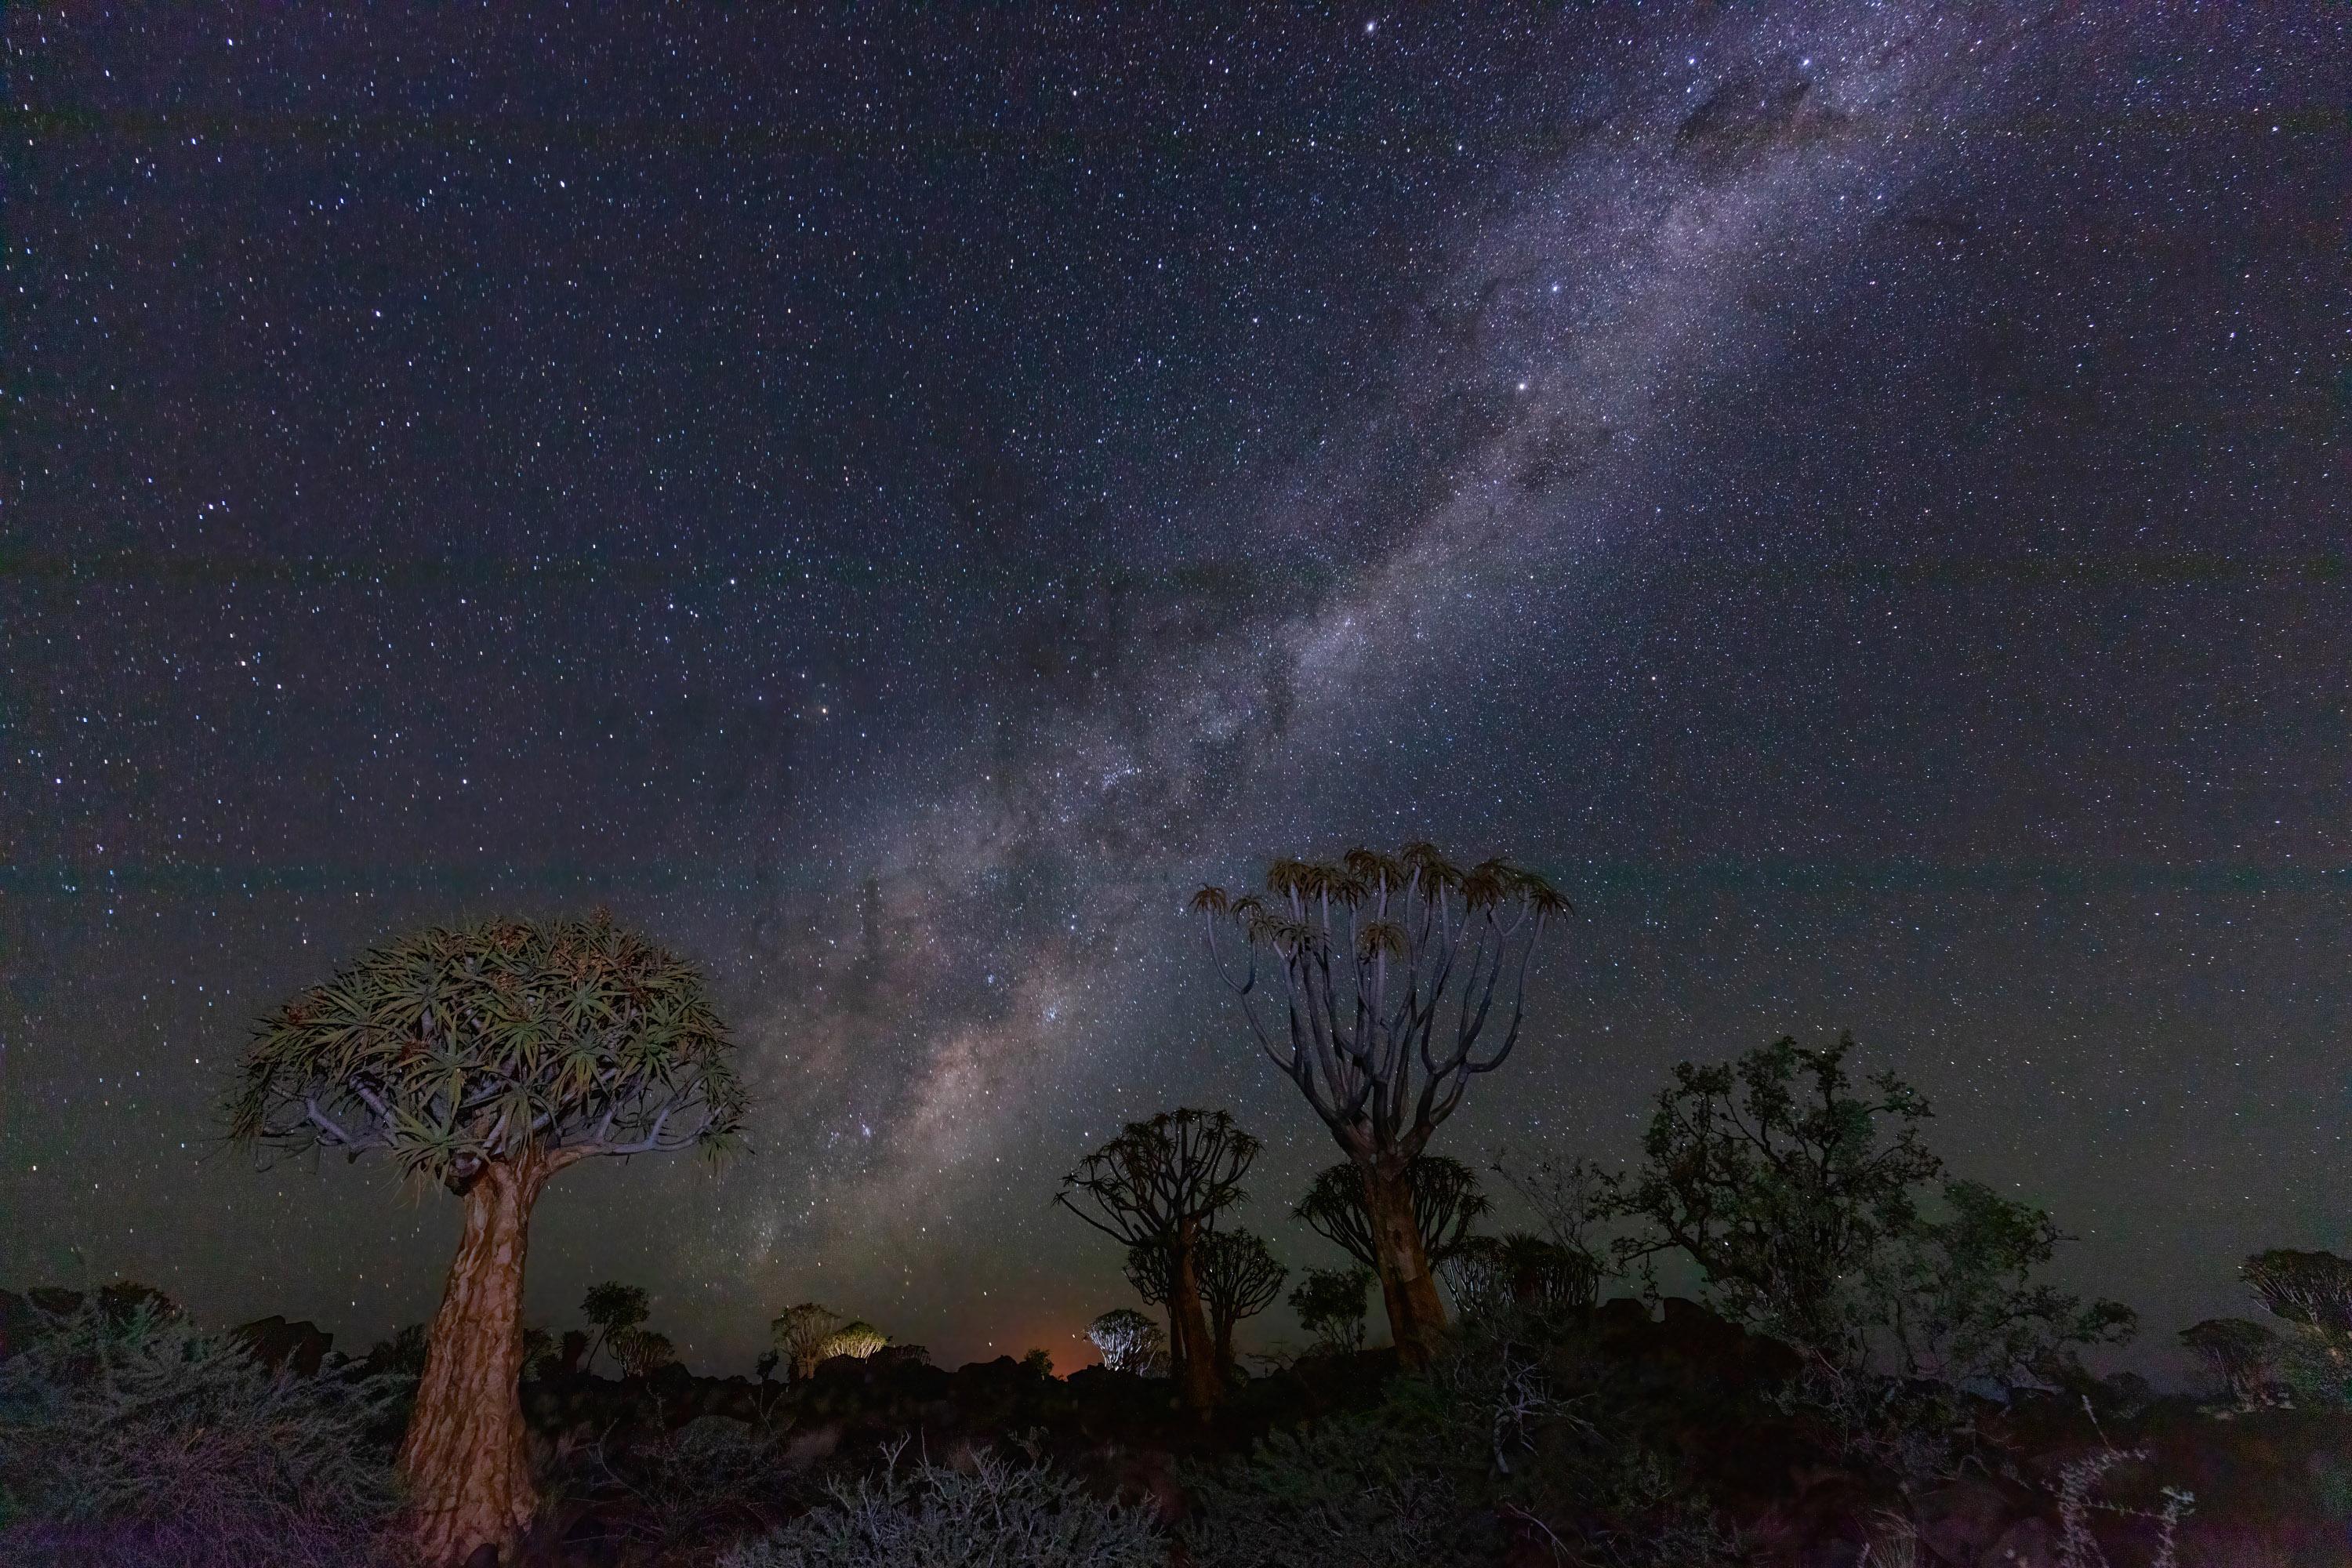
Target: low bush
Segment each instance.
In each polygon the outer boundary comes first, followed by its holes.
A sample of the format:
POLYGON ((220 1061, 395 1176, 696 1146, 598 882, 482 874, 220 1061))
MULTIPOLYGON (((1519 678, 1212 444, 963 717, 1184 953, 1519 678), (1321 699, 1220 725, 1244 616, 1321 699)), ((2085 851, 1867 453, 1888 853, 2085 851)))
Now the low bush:
POLYGON ((982 1452, 965 1471, 923 1458, 907 1462, 902 1443, 887 1448, 881 1469, 852 1481, 835 1480, 821 1506, 761 1539, 738 1546, 721 1559, 722 1568, 1163 1568, 1169 1546, 1150 1510, 1093 1497, 1072 1477, 1042 1462, 1017 1464, 982 1452))
POLYGON ((397 1503, 385 1436, 406 1380, 344 1367, 308 1377, 266 1366, 236 1335, 204 1333, 175 1312, 149 1300, 117 1313, 93 1299, 48 1321, 20 1352, 0 1364, 0 1560, 15 1564, 73 1563, 79 1568, 351 1568, 382 1560, 381 1531, 397 1503))

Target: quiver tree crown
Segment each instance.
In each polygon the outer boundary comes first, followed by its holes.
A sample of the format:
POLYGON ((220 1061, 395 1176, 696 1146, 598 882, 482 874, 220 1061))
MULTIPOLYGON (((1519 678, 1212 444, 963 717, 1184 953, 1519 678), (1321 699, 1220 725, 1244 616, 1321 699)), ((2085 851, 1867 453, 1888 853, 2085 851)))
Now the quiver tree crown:
POLYGON ((748 1098, 731 1066, 732 1045, 695 968, 624 929, 601 910, 587 920, 535 923, 511 920, 422 931, 370 952, 330 981, 300 993, 258 1023, 228 1109, 235 1140, 286 1152, 386 1151, 408 1177, 463 1191, 485 1165, 533 1152, 555 1169, 586 1157, 698 1150, 716 1159, 738 1149, 748 1098))
POLYGON ((1538 873, 1495 858, 1463 869, 1429 844, 1416 842, 1392 855, 1358 847, 1332 864, 1282 858, 1270 864, 1263 890, 1236 897, 1213 885, 1193 895, 1190 908, 1203 918, 1221 976, 1241 999, 1249 1026, 1261 1047, 1354 1156, 1413 1157, 1460 1102, 1471 1079, 1502 1067, 1519 1039, 1529 963, 1548 925, 1569 911, 1567 901, 1538 873), (1262 983, 1277 994, 1278 1020, 1267 1017, 1257 1005, 1262 983), (1242 952, 1229 961, 1217 938, 1225 930, 1238 937, 1242 952))

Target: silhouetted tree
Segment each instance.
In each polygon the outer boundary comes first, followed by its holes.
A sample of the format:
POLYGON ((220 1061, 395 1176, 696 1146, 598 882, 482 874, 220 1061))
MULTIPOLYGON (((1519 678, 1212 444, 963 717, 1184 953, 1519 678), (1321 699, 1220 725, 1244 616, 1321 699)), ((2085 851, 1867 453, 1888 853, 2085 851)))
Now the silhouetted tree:
POLYGON ((790 1381, 805 1381, 826 1353, 824 1346, 845 1321, 841 1314, 811 1300, 793 1306, 772 1321, 772 1342, 782 1357, 790 1381))
POLYGON ((2225 1396, 2239 1406, 2251 1406, 2265 1401, 2272 1383, 2272 1371, 2280 1351, 2278 1336, 2265 1325, 2247 1320, 2231 1318, 2202 1321, 2179 1332, 2181 1345, 2202 1359, 2221 1384, 2225 1396))
MULTIPOLYGON (((1433 1268, 1443 1263, 1469 1238, 1471 1226, 1492 1210, 1473 1169, 1448 1156, 1423 1154, 1408 1164, 1407 1180, 1424 1256, 1433 1268)), ((1377 1257, 1360 1171, 1350 1162, 1343 1162, 1320 1171, 1291 1213, 1368 1269, 1377 1270, 1377 1257)))
POLYGON ((1733 1317, 1845 1369, 1883 1363, 1916 1383, 2049 1382, 2074 1376, 2077 1347, 2129 1337, 2137 1319, 2118 1303, 2083 1300, 2033 1281, 2064 1237, 2046 1213, 1975 1183, 1950 1180, 1931 1190, 1943 1167, 1919 1136, 1930 1111, 1923 1100, 1892 1073, 1879 1073, 1857 1094, 1846 1068, 1852 1039, 1815 1051, 1785 1037, 1727 1065, 1676 1067, 1674 1083, 1661 1094, 1644 1141, 1645 1165, 1621 1185, 1623 1208, 1649 1227, 1617 1243, 1620 1260, 1631 1264, 1677 1252, 1697 1267, 1717 1303, 1733 1317), (1927 1195, 1937 1198, 1940 1218, 1922 1212, 1927 1195))
POLYGON ((1520 1037, 1527 973, 1546 926, 1568 906, 1540 877, 1496 858, 1463 871, 1426 844, 1410 845, 1392 857, 1360 847, 1334 866, 1280 858, 1268 868, 1264 892, 1234 898, 1216 887, 1196 893, 1192 908, 1203 916, 1218 973, 1238 997, 1255 1039, 1325 1122, 1363 1181, 1379 1277, 1400 1359, 1410 1367, 1428 1364, 1444 1332, 1444 1316, 1412 1201, 1409 1170, 1477 1076, 1502 1067, 1520 1037), (1272 972, 1286 1017, 1271 1026, 1255 1003, 1262 971, 1272 972), (1219 952, 1216 932, 1228 926, 1241 936, 1246 960, 1237 971, 1219 952))
POLYGON ((646 1321, 651 1308, 646 1290, 615 1281, 604 1281, 590 1288, 583 1300, 582 1314, 596 1331, 583 1363, 584 1370, 593 1372, 596 1356, 602 1352, 612 1352, 616 1361, 623 1358, 619 1342, 646 1321))
POLYGON ((732 1047, 696 969, 619 927, 602 910, 587 921, 536 924, 509 921, 418 932, 368 952, 328 983, 302 992, 259 1023, 226 1112, 236 1140, 288 1152, 384 1151, 412 1180, 439 1183, 464 1200, 465 1227, 429 1336, 430 1348, 399 1463, 408 1487, 417 1558, 429 1566, 464 1559, 486 1542, 506 1551, 537 1506, 519 1395, 520 1341, 517 1329, 530 1212, 547 1180, 581 1159, 699 1149, 714 1157, 736 1147, 747 1100, 731 1066, 732 1047))
POLYGON ((1245 1229, 1211 1232, 1201 1240, 1198 1262, 1202 1290, 1211 1323, 1213 1353, 1220 1376, 1230 1382, 1235 1374, 1234 1331, 1239 1321, 1262 1312, 1276 1300, 1289 1270, 1271 1256, 1263 1238, 1245 1229))
POLYGON ((1309 1268, 1287 1299, 1303 1328, 1317 1337, 1317 1349, 1326 1354, 1352 1354, 1361 1350, 1365 1336, 1366 1293, 1374 1278, 1369 1269, 1359 1267, 1342 1270, 1309 1268))
POLYGON ((1167 1351, 1166 1334, 1153 1319, 1133 1309, 1121 1307, 1101 1314, 1088 1327, 1087 1337, 1101 1354, 1104 1366, 1111 1371, 1147 1375, 1165 1370, 1167 1351))
POLYGON ((1055 1200, 1089 1225, 1130 1248, 1149 1248, 1164 1258, 1172 1374, 1188 1408, 1202 1413, 1216 1402, 1221 1386, 1198 1273, 1197 1248, 1218 1212, 1244 1196, 1239 1182, 1260 1149, 1257 1140, 1238 1129, 1228 1113, 1183 1109, 1128 1125, 1121 1134, 1086 1157, 1066 1178, 1055 1200))
POLYGON ((1814 1349, 1841 1343, 1847 1331, 1840 1282, 1858 1271, 1884 1241, 1917 1225, 1916 1189, 1941 1170, 1918 1131, 1930 1113, 1923 1100, 1888 1072, 1869 1080, 1868 1093, 1857 1095, 1845 1065, 1853 1041, 1815 1051, 1785 1037, 1733 1063, 1676 1066, 1673 1084, 1660 1094, 1644 1141, 1645 1164, 1626 1187, 1625 1207, 1648 1223, 1649 1232, 1620 1242, 1621 1261, 1640 1263, 1676 1251, 1696 1265, 1722 1309, 1738 1320, 1814 1349))
POLYGON ((614 1338, 613 1347, 621 1363, 623 1376, 630 1378, 645 1378, 676 1361, 674 1343, 667 1335, 635 1326, 624 1330, 614 1338))
POLYGON ((1529 1160, 1505 1151, 1496 1153, 1491 1168, 1534 1209, 1553 1243, 1583 1260, 1597 1282, 1612 1270, 1612 1250, 1601 1237, 1601 1229, 1625 1215, 1623 1179, 1586 1157, 1541 1155, 1529 1160))
POLYGON ((1491 1315, 1507 1308, 1549 1315, 1588 1310, 1598 1297, 1599 1275, 1589 1257, 1543 1237, 1517 1231, 1501 1237, 1470 1237, 1438 1265, 1460 1310, 1467 1316, 1491 1315))
POLYGON ((770 1349, 760 1355, 755 1362, 755 1373, 761 1385, 768 1384, 781 1362, 781 1352, 774 1349, 770 1349))

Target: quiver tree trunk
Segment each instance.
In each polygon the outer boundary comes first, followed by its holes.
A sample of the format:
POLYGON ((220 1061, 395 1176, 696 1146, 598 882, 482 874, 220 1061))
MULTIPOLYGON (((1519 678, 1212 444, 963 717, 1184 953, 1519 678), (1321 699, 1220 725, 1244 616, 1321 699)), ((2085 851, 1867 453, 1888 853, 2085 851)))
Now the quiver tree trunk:
POLYGON ((1192 1235, 1181 1239, 1171 1262, 1168 1308, 1171 1328, 1171 1370, 1186 1409, 1203 1415, 1215 1405, 1222 1389, 1222 1380, 1200 1284, 1192 1235))
POLYGON ((1360 1165, 1376 1265, 1392 1338, 1402 1366, 1415 1370, 1428 1367, 1440 1348, 1446 1325, 1442 1302, 1427 1259, 1412 1201, 1407 1161, 1400 1159, 1360 1165))
POLYGON ((486 1163, 464 1190, 464 1229, 430 1332, 425 1365, 397 1463, 407 1485, 418 1568, 439 1568, 467 1561, 484 1544, 495 1545, 504 1562, 538 1506, 519 1390, 521 1353, 519 1322, 530 1209, 549 1172, 544 1155, 529 1150, 518 1159, 486 1163))

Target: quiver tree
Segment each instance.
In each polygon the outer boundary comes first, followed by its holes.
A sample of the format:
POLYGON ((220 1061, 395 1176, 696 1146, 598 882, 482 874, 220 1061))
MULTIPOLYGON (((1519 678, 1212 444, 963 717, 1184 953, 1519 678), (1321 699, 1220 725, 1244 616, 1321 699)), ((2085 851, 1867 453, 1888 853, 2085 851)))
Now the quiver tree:
POLYGON ((464 1203, 463 1234, 429 1335, 425 1364, 399 1459, 414 1514, 417 1561, 431 1566, 466 1559, 486 1543, 506 1552, 536 1508, 518 1387, 522 1342, 518 1328, 530 1214, 547 1180, 580 1160, 698 1150, 715 1158, 737 1147, 747 1099, 731 1067, 732 1047, 696 969, 618 926, 602 910, 588 921, 537 924, 509 921, 422 931, 368 952, 329 982, 299 994, 258 1024, 226 1110, 235 1140, 285 1153, 384 1152, 413 1182, 441 1184, 464 1203))
POLYGON ((1202 1300, 1197 1252, 1218 1212, 1244 1196, 1239 1182, 1260 1149, 1258 1141, 1237 1127, 1227 1112, 1181 1109, 1127 1125, 1121 1134, 1088 1155, 1066 1176, 1055 1200, 1090 1226, 1118 1241, 1132 1253, 1139 1247, 1157 1256, 1151 1278, 1164 1280, 1172 1376, 1188 1408, 1205 1413, 1221 1392, 1213 1341, 1202 1300))
POLYGON ((842 1315, 811 1300, 792 1306, 771 1321, 772 1343, 782 1356, 788 1378, 795 1383, 806 1380, 828 1352, 824 1347, 845 1321, 842 1315))
POLYGON ((1101 1355, 1104 1367, 1113 1372, 1148 1375, 1166 1370, 1167 1344, 1165 1332, 1150 1317, 1131 1308, 1118 1307, 1097 1317, 1088 1327, 1087 1337, 1101 1355))
POLYGON ((619 1360, 625 1356, 622 1345, 629 1334, 646 1321, 650 1312, 649 1294, 642 1288, 630 1286, 615 1281, 605 1281, 590 1288, 583 1300, 582 1313, 596 1331, 588 1347, 583 1367, 593 1372, 597 1353, 609 1351, 619 1360))
POLYGON ((1263 1238, 1248 1230, 1214 1231, 1203 1237, 1198 1252, 1201 1285, 1211 1324, 1213 1357, 1220 1376, 1230 1382, 1235 1373, 1234 1331, 1240 1321, 1261 1313, 1276 1300, 1289 1270, 1271 1256, 1263 1238))
POLYGON ((2315 1399, 2336 1406, 2352 1403, 2352 1260, 2327 1252, 2273 1249, 2246 1258, 2240 1269, 2241 1278, 2268 1311, 2293 1326, 2293 1333, 2281 1348, 2280 1369, 2284 1381, 2301 1399, 2315 1399))
POLYGON ((675 1345, 668 1336, 639 1327, 631 1327, 614 1338, 614 1349, 621 1363, 623 1375, 627 1378, 644 1379, 676 1362, 675 1345))
POLYGON ((1439 1262, 1438 1268, 1465 1317, 1489 1317, 1510 1309, 1551 1317, 1590 1310, 1597 1299, 1601 1273, 1589 1256, 1540 1236, 1517 1231, 1503 1237, 1473 1237, 1439 1262))
POLYGON ((2202 1321, 2179 1332, 2181 1345, 2202 1359, 2220 1384, 2226 1398, 2242 1409, 2269 1402, 2274 1367, 2280 1350, 2278 1336, 2265 1325, 2243 1319, 2227 1318, 2202 1321))
POLYGON ((870 1359, 889 1344, 888 1336, 869 1323, 854 1320, 835 1331, 824 1342, 821 1349, 821 1359, 845 1357, 859 1360, 870 1359))
POLYGON ((1360 847, 1330 865, 1280 858, 1268 868, 1264 891, 1235 898, 1213 886, 1193 896, 1219 974, 1236 994, 1260 1047, 1304 1095, 1360 1174, 1373 1238, 1375 1266, 1401 1361, 1424 1367, 1435 1354, 1445 1320, 1412 1199, 1410 1172, 1437 1127, 1459 1106, 1472 1079, 1502 1067, 1521 1036, 1527 974, 1547 926, 1569 907, 1540 876, 1495 858, 1461 870, 1426 844, 1412 844, 1392 857, 1360 847), (1222 930, 1238 936, 1243 953, 1230 960, 1218 941, 1222 930), (1262 982, 1279 1000, 1261 1004, 1262 982))
MULTIPOLYGON (((1417 1229, 1427 1263, 1437 1269, 1471 1237, 1471 1226, 1492 1208, 1473 1169, 1447 1156, 1424 1154, 1408 1163, 1407 1179, 1417 1229)), ((1377 1272, 1377 1253, 1360 1173, 1352 1162, 1342 1162, 1319 1172, 1293 1210, 1293 1215, 1367 1269, 1377 1272)))

